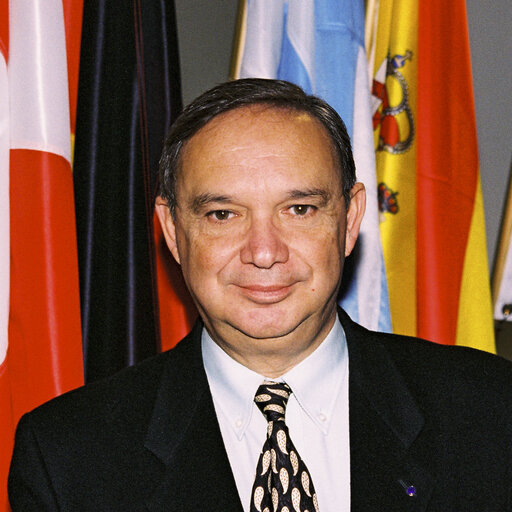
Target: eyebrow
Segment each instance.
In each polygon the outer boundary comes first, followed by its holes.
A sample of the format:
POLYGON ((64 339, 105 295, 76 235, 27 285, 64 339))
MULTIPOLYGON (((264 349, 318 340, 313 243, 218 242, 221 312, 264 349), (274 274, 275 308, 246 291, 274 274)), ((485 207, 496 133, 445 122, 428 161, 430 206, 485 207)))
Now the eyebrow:
MULTIPOLYGON (((195 213, 199 213, 206 205, 213 203, 231 203, 235 200, 232 196, 220 194, 203 193, 194 197, 190 202, 190 207, 195 213)), ((303 199, 319 197, 321 201, 322 206, 328 203, 331 198, 331 193, 323 189, 315 188, 309 188, 305 189, 294 189, 289 191, 287 195, 288 199, 303 199)))
POLYGON ((314 188, 309 188, 307 189, 295 189, 290 191, 288 195, 289 199, 301 199, 319 197, 321 200, 321 204, 324 205, 328 203, 331 198, 331 193, 324 189, 314 188))
POLYGON ((208 204, 213 203, 227 203, 232 202, 232 197, 225 195, 218 195, 210 193, 204 193, 196 196, 191 200, 190 205, 191 209, 196 213, 200 212, 203 207, 208 204))

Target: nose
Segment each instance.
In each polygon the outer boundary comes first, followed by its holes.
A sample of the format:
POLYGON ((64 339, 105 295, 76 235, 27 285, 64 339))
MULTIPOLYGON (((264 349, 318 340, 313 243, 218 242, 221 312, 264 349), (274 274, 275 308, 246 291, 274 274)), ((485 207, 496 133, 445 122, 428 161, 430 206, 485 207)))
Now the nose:
POLYGON ((283 263, 287 261, 289 256, 288 246, 283 239, 281 234, 274 224, 271 219, 253 219, 247 234, 247 238, 240 254, 242 263, 247 264, 251 264, 259 268, 270 268, 276 263, 283 263))

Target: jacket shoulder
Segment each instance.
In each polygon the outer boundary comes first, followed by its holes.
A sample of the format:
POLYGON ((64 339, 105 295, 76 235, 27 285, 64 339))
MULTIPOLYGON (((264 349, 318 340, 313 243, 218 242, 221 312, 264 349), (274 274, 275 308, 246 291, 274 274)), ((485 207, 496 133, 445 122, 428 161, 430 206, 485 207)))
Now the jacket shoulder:
POLYGON ((425 410, 437 411, 440 415, 443 411, 459 411, 462 415, 469 405, 473 416, 484 415, 503 418, 512 414, 512 362, 493 354, 467 347, 443 345, 413 337, 371 332, 369 336, 371 343, 382 347, 418 402, 424 405, 425 410))
POLYGON ((145 499, 151 492, 165 467, 159 457, 147 445, 151 425, 166 411, 155 407, 162 393, 171 393, 175 396, 181 396, 176 383, 187 382, 201 364, 199 336, 189 336, 174 349, 126 369, 111 377, 90 384, 55 398, 23 416, 18 425, 14 450, 9 477, 9 497, 17 510, 140 510, 145 499))
POLYGON ((28 423, 43 436, 47 434, 52 437, 59 435, 64 436, 68 433, 76 437, 85 436, 92 430, 112 427, 116 425, 133 434, 138 425, 146 425, 152 412, 152 405, 158 392, 163 375, 167 372, 172 373, 176 367, 182 368, 192 357, 192 352, 197 349, 194 336, 190 334, 173 349, 147 359, 133 366, 127 368, 111 376, 86 385, 59 396, 43 404, 22 417, 19 423, 19 428, 23 428, 24 424, 28 423))
POLYGON ((379 342, 383 344, 391 355, 394 361, 409 374, 419 376, 427 374, 433 377, 437 376, 453 381, 460 380, 466 382, 472 382, 489 385, 493 383, 501 386, 512 387, 512 362, 496 355, 469 347, 443 345, 418 338, 380 333, 374 333, 379 342))
POLYGON ((343 311, 340 317, 347 337, 350 361, 354 362, 355 366, 368 374, 377 368, 388 367, 391 371, 399 374, 416 397, 426 396, 431 400, 445 403, 450 398, 456 401, 470 396, 480 402, 492 401, 493 397, 505 407, 509 404, 512 391, 512 362, 495 355, 468 347, 443 345, 413 337, 371 331, 353 322, 343 311))

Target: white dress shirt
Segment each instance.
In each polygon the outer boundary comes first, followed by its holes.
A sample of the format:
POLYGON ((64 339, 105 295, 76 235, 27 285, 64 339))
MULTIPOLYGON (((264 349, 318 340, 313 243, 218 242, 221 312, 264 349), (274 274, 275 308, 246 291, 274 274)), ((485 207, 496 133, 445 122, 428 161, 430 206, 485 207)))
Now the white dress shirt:
MULTIPOLYGON (((350 510, 350 463, 348 389, 348 354, 344 332, 337 319, 335 324, 326 338, 311 355, 288 372, 274 381, 285 381, 293 391, 286 410, 286 419, 291 439, 309 470, 317 495, 320 512, 342 512, 350 510)), ((248 512, 257 463, 266 437, 267 421, 253 401, 257 389, 265 378, 237 362, 225 353, 211 338, 203 328, 202 341, 202 351, 204 364, 224 443, 244 510, 248 512)))

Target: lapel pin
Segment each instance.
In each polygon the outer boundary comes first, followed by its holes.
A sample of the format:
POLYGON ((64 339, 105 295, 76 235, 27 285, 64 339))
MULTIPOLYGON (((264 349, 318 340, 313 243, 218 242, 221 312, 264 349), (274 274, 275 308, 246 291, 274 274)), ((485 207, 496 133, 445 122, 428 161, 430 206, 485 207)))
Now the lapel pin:
POLYGON ((401 479, 398 481, 400 484, 404 489, 406 493, 409 497, 416 497, 417 493, 416 489, 414 485, 409 485, 407 484, 402 480, 401 479))

